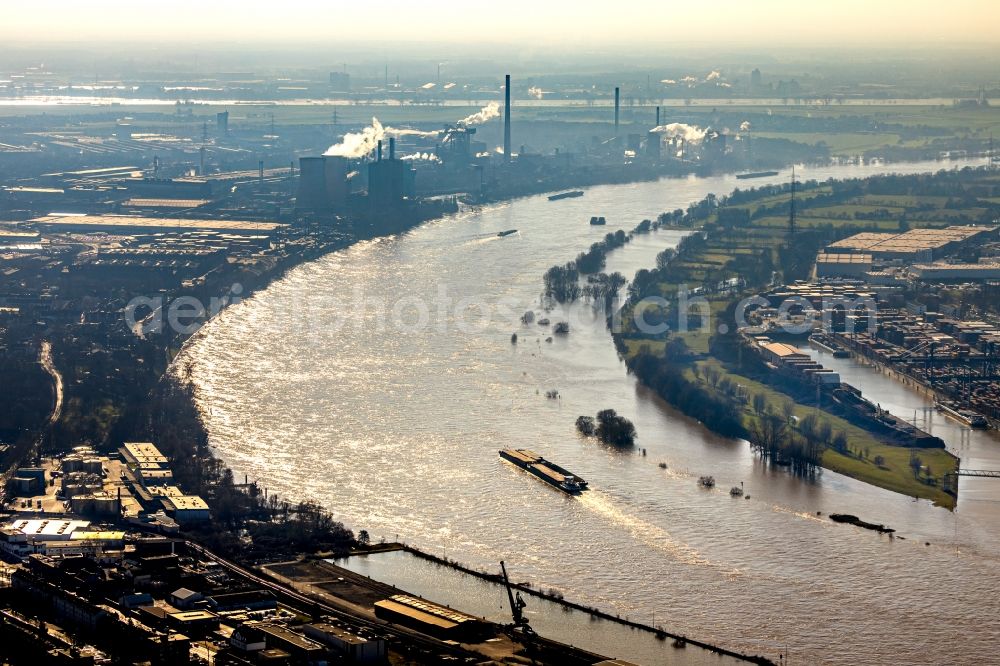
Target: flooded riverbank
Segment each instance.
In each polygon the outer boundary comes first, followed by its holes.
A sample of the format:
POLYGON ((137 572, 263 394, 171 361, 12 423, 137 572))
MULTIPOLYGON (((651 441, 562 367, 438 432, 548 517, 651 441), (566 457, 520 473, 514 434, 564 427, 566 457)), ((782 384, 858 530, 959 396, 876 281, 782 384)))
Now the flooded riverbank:
MULTIPOLYGON (((517 321, 524 309, 537 308, 543 272, 553 264, 567 261, 605 234, 746 183, 721 175, 588 188, 584 197, 553 202, 540 195, 450 216, 395 237, 364 242, 298 267, 263 291, 218 315, 185 348, 214 450, 239 476, 246 473, 283 497, 317 499, 351 526, 483 569, 505 560, 521 579, 614 614, 653 620, 680 634, 774 660, 786 650, 801 663, 929 663, 978 661, 992 649, 991 631, 967 633, 963 628, 1000 616, 1000 602, 991 591, 1000 585, 1000 486, 979 487, 963 479, 958 511, 950 512, 828 472, 809 482, 760 464, 744 442, 721 439, 665 405, 625 372, 601 317, 585 302, 549 318, 573 320, 570 333, 546 342, 550 329, 517 321), (592 485, 581 497, 569 497, 500 461, 498 448, 529 447, 572 469, 592 485), (611 407, 636 423, 640 442, 632 450, 611 449, 576 435, 575 418, 611 407), (829 513, 850 513, 898 529, 905 542, 824 518, 829 513), (753 499, 735 501, 726 490, 742 481, 753 499), (698 487, 702 473, 718 479, 715 491, 698 487), (596 230, 587 223, 592 215, 606 215, 609 225, 596 230), (510 228, 520 233, 501 238, 495 234, 510 228)), ((676 244, 684 232, 660 229, 609 254, 607 269, 628 275, 653 265, 657 253, 676 244)), ((932 164, 807 169, 800 178, 852 177, 887 171, 927 171, 945 166, 932 164)), ((786 172, 753 185, 787 182, 786 172)))

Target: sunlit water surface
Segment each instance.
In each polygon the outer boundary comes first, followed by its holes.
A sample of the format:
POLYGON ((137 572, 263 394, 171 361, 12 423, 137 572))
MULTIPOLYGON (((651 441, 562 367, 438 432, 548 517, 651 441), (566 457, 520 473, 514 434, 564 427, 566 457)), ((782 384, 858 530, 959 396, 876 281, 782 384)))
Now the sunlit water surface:
MULTIPOLYGON (((267 289, 222 313, 190 341, 179 362, 191 364, 213 446, 226 463, 287 499, 315 498, 355 529, 367 528, 374 538, 397 539, 476 567, 495 569, 504 558, 518 579, 562 591, 568 598, 738 650, 772 656, 787 651, 792 663, 999 663, 1000 623, 1000 481, 963 479, 958 509, 952 512, 828 472, 812 483, 763 467, 744 443, 716 437, 636 384, 617 356, 602 320, 583 302, 566 315, 573 330, 546 343, 548 328, 516 322, 516 315, 538 302, 542 274, 550 265, 571 259, 600 236, 715 193, 788 179, 784 173, 772 179, 737 181, 733 176, 676 179, 589 188, 584 197, 553 202, 537 196, 447 217, 400 236, 363 242, 295 269, 267 289), (592 489, 579 498, 565 496, 497 458, 501 447, 530 447, 590 480, 592 489), (613 450, 575 434, 574 419, 610 406, 636 422, 640 444, 632 451, 613 450), (895 527, 904 541, 828 521, 829 512, 846 512, 895 527), (743 481, 751 500, 732 499, 727 489, 743 481), (695 480, 703 473, 717 477, 716 490, 701 489, 695 480), (593 228, 587 222, 592 215, 606 215, 608 227, 593 228), (512 315, 483 314, 502 300, 512 315), (520 233, 499 239, 495 233, 509 228, 520 233)), ((972 466, 998 466, 1000 442, 993 434, 966 435, 934 414, 935 430, 972 466)), ((609 255, 608 268, 630 276, 680 239, 680 232, 661 229, 609 255)), ((881 401, 909 418, 923 399, 868 369, 829 359, 850 381, 873 382, 881 401)), ((803 179, 935 170, 941 163, 811 168, 798 173, 803 179)))

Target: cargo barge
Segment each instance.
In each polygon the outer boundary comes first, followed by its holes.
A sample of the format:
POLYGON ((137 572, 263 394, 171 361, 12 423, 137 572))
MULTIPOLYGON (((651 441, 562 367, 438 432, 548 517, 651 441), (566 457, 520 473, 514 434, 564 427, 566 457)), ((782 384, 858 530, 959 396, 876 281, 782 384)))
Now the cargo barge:
POLYGON ((569 198, 573 198, 582 197, 585 193, 582 191, 570 191, 566 192, 560 193, 548 196, 548 201, 554 201, 569 198))
POLYGON ((504 449, 499 451, 500 457, 527 471, 540 479, 564 492, 575 495, 587 489, 588 483, 583 479, 563 468, 545 459, 541 455, 526 449, 504 449))
POLYGON ((831 354, 835 358, 841 359, 850 358, 850 352, 844 349, 839 348, 833 340, 826 336, 822 335, 813 335, 808 338, 809 345, 814 348, 831 354))
POLYGON ((971 410, 961 408, 951 403, 939 401, 935 403, 936 409, 953 419, 973 429, 989 429, 989 423, 985 416, 971 410))
POLYGON ((779 171, 763 171, 759 172, 752 172, 740 174, 736 174, 736 178, 741 180, 746 179, 753 179, 757 178, 768 177, 778 175, 779 171))

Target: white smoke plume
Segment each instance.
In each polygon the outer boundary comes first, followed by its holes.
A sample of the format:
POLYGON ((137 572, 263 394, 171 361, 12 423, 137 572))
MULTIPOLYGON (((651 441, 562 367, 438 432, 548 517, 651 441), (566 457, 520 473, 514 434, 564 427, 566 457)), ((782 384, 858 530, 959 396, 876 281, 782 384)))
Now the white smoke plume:
POLYGON ((534 86, 528 88, 528 94, 532 96, 537 99, 541 100, 543 98, 544 92, 541 88, 534 86))
POLYGON ((682 78, 681 81, 684 83, 693 83, 698 81, 699 80, 695 77, 689 75, 682 78))
POLYGON ((496 102, 490 102, 479 111, 464 118, 458 121, 457 125, 465 127, 482 124, 495 118, 499 117, 500 113, 499 104, 496 102))
POLYGON ((739 130, 745 132, 750 130, 751 128, 751 123, 748 121, 743 121, 740 125, 739 130))
POLYGON ((385 127, 385 134, 394 137, 408 136, 431 137, 435 137, 441 133, 437 131, 428 131, 406 128, 403 129, 390 127, 385 127))
POLYGON ((351 158, 359 158, 369 154, 375 150, 379 141, 387 137, 414 136, 431 137, 439 135, 437 131, 425 131, 413 129, 403 129, 383 126, 378 119, 373 117, 371 125, 358 132, 345 134, 341 142, 332 146, 325 151, 324 156, 337 156, 351 158))
MULTIPOLYGON (((437 131, 427 131, 405 128, 384 127, 377 118, 373 117, 371 125, 358 132, 346 133, 340 143, 331 146, 325 151, 324 156, 337 156, 351 158, 360 158, 373 152, 377 147, 379 141, 391 137, 415 136, 420 137, 437 137, 441 133, 437 131)), ((464 127, 481 124, 500 116, 499 106, 498 102, 491 102, 479 111, 461 120, 457 124, 464 127)))
POLYGON ((677 83, 676 80, 667 78, 669 79, 665 79, 661 80, 661 83, 667 85, 672 85, 677 83))
POLYGON ((432 153, 422 153, 418 152, 401 157, 400 159, 410 161, 423 161, 440 162, 440 160, 436 154, 432 153))
POLYGON ((377 118, 373 117, 371 125, 356 133, 346 133, 340 143, 330 146, 324 154, 326 156, 336 156, 352 158, 359 158, 372 152, 377 147, 378 141, 383 139, 385 135, 385 130, 377 118))
POLYGON ((706 77, 705 81, 711 81, 716 80, 721 78, 721 73, 717 70, 712 70, 706 77))
POLYGON ((672 123, 659 126, 650 131, 663 134, 668 138, 680 138, 689 143, 697 143, 701 141, 705 138, 707 131, 701 128, 683 123, 672 123))

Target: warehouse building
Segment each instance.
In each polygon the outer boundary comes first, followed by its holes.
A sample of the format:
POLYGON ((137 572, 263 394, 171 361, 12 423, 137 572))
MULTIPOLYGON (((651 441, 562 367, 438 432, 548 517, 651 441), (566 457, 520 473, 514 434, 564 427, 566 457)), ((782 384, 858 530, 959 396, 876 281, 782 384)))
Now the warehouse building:
POLYGON ((35 519, 31 520, 15 520, 0 529, 0 551, 14 557, 23 558, 32 553, 45 553, 50 544, 58 542, 69 542, 76 531, 89 529, 91 522, 78 520, 56 520, 35 519))
POLYGON ((954 264, 939 262, 927 264, 917 264, 910 267, 910 273, 915 277, 921 280, 930 282, 937 281, 945 282, 962 281, 977 282, 995 280, 1000 280, 1000 263, 974 263, 954 264))
POLYGON ((410 627, 424 633, 448 640, 464 641, 475 640, 487 630, 488 625, 484 620, 419 598, 400 594, 375 603, 375 613, 380 619, 410 627))
POLYGON ((136 235, 172 232, 210 231, 238 235, 259 235, 270 236, 286 226, 280 223, 222 219, 199 219, 159 218, 117 215, 104 215, 54 214, 32 219, 30 222, 42 230, 66 233, 98 233, 136 235))
POLYGON ((146 464, 154 464, 160 466, 167 466, 168 460, 153 443, 145 442, 138 443, 134 442, 126 442, 120 450, 124 460, 131 467, 138 468, 146 464))
POLYGON ((924 228, 911 230, 904 233, 860 233, 831 244, 825 248, 825 253, 838 254, 870 254, 875 261, 887 261, 897 259, 907 261, 931 261, 956 252, 974 243, 979 243, 991 238, 996 234, 997 227, 976 226, 951 226, 941 229, 924 228))
POLYGON ((873 268, 873 258, 871 254, 838 253, 822 253, 817 256, 816 263, 816 278, 837 277, 862 277, 873 268))
POLYGON ((343 627, 324 622, 302 625, 302 630, 306 637, 333 649, 345 657, 352 663, 383 663, 387 655, 385 641, 380 638, 367 636, 343 627))
POLYGON ((194 495, 181 495, 179 496, 167 496, 162 498, 162 502, 167 514, 180 524, 208 521, 210 517, 209 505, 201 497, 194 495))

